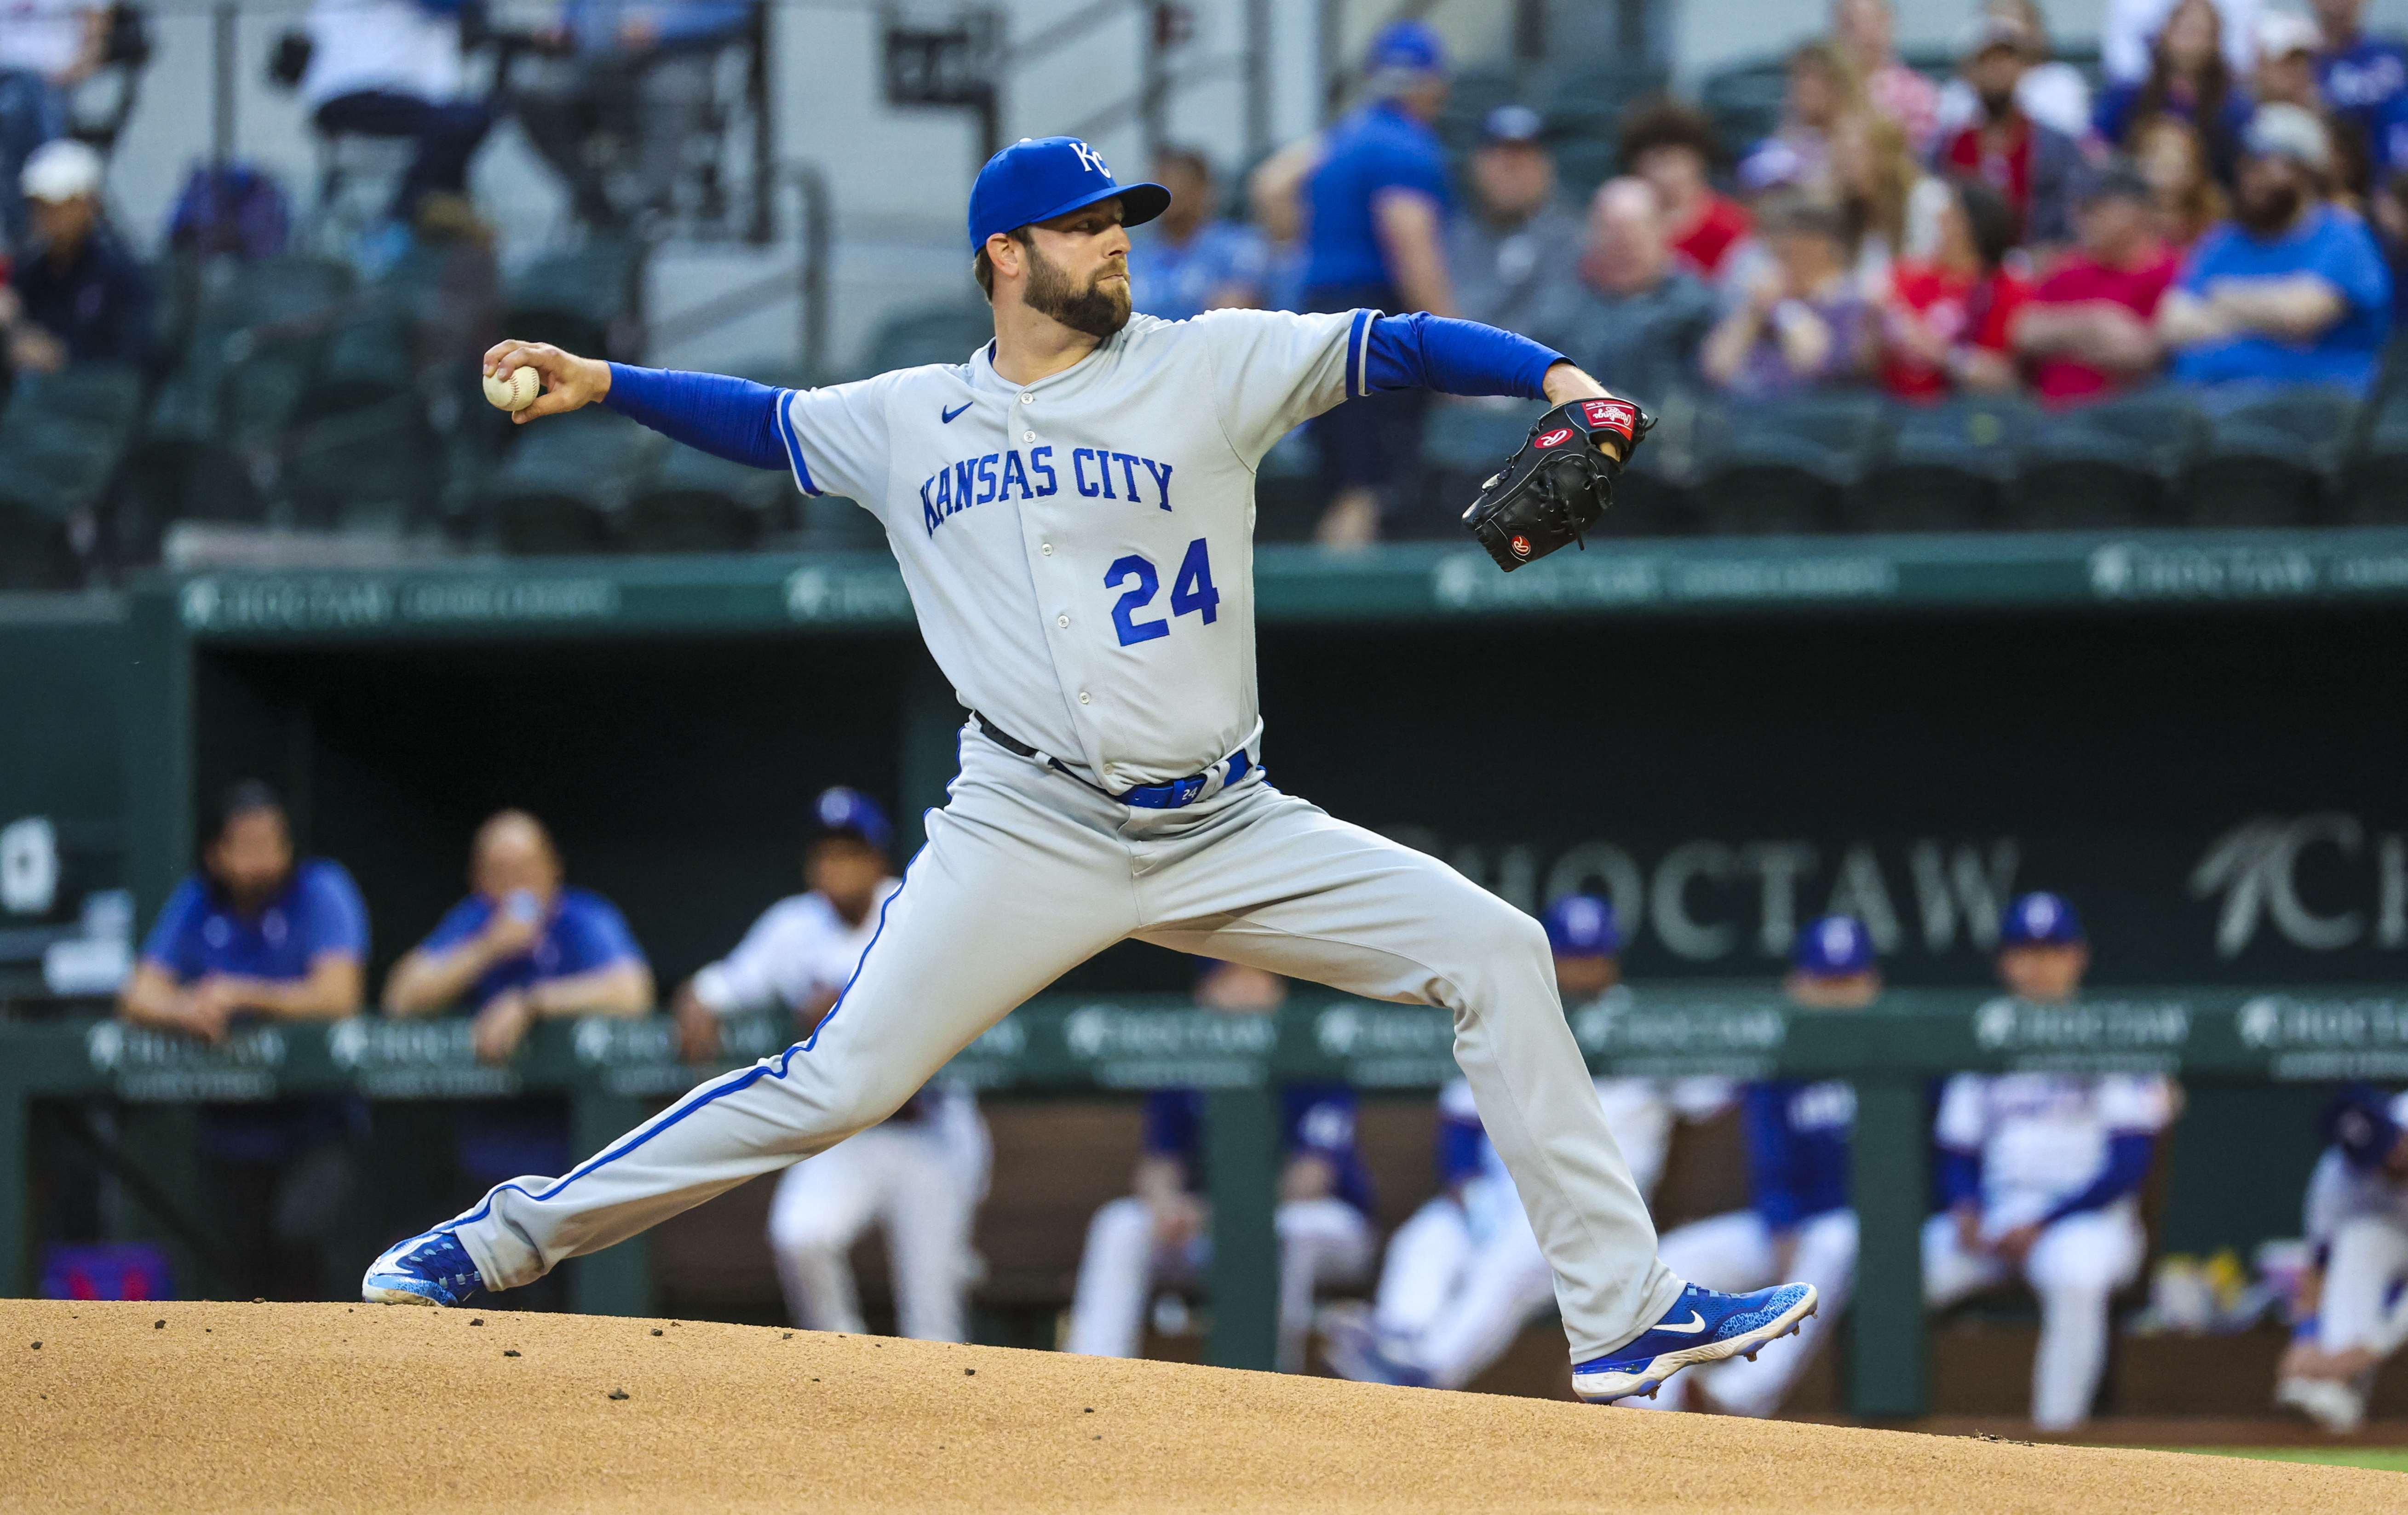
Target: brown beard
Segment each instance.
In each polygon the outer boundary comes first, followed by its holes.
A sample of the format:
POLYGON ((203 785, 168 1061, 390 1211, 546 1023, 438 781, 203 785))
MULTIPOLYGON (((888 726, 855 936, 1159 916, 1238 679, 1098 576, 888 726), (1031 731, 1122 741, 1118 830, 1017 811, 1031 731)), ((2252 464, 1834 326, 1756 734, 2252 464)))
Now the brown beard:
POLYGON ((2300 213, 2304 195, 2296 186, 2286 186, 2280 189, 2240 197, 2235 208, 2235 218, 2246 231, 2260 236, 2273 236, 2286 229, 2300 213))
POLYGON ((1125 325, 1131 313, 1130 294, 1125 281, 1106 289, 1101 282, 1110 269, 1102 269, 1092 275, 1082 290, 1074 291, 1065 270, 1048 261, 1032 243, 1025 248, 1030 269, 1025 296, 1027 306, 1072 329, 1099 339, 1109 338, 1125 325))

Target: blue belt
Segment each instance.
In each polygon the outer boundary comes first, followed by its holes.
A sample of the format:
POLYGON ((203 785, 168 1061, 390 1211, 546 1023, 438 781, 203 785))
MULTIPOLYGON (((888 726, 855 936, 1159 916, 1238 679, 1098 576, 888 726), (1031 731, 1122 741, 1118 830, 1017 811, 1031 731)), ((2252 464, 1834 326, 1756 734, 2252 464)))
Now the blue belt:
MULTIPOLYGON (((982 714, 971 712, 980 730, 1005 750, 1028 760, 1043 760, 1054 768, 1120 804, 1153 809, 1174 809, 1189 806, 1200 798, 1212 778, 1208 771, 1156 784, 1140 786, 1117 793, 1096 785, 1058 760, 995 726, 982 714)), ((1233 786, 1255 765, 1242 747, 1225 759, 1226 770, 1222 788, 1233 786)))

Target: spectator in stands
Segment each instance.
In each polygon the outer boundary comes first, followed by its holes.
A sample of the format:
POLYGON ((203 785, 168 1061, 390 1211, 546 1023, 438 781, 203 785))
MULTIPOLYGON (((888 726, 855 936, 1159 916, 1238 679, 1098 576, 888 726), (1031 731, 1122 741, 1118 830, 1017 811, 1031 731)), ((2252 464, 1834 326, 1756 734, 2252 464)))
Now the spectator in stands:
MULTIPOLYGON (((358 891, 340 863, 296 857, 286 814, 275 792, 253 780, 231 787, 219 800, 196 872, 179 884, 162 910, 120 1000, 121 1017, 135 1025, 221 1043, 238 1023, 340 1020, 362 1007, 369 918, 358 891)), ((243 1297, 299 1300, 320 1297, 322 1286, 320 1249, 348 1187, 347 1141, 362 1113, 353 1100, 316 1098, 201 1107, 200 1153, 236 1277, 222 1281, 243 1297)))
MULTIPOLYGON (((2369 201, 2369 222, 2376 231, 2395 293, 2408 285, 2408 174, 2394 173, 2379 184, 2369 201)), ((2408 302, 2394 297, 2392 318, 2395 333, 2408 322, 2408 302)))
POLYGON ((396 222, 413 221, 422 199, 432 192, 465 197, 470 159, 493 124, 493 113, 483 102, 464 98, 460 17, 465 0, 314 0, 307 23, 311 47, 299 90, 319 133, 414 139, 414 158, 397 188, 391 212, 396 222))
MULTIPOLYGON (((470 891, 389 973, 382 998, 386 1013, 404 1018, 463 1012, 473 1016, 472 1041, 479 1058, 496 1065, 509 1061, 537 1020, 571 1016, 643 1014, 653 1005, 653 980, 650 966, 617 908, 596 893, 564 884, 562 862, 546 829, 532 815, 515 809, 497 812, 480 827, 472 843, 470 891)), ((454 1124, 455 1165, 467 1187, 479 1193, 521 1175, 566 1173, 571 1162, 567 1116, 556 1098, 481 1102, 462 1107, 454 1124)), ((557 1308, 563 1297, 556 1286, 533 1297, 557 1308)))
POLYGON ((1758 227, 1771 256, 1740 298, 1709 336, 1699 354, 1702 368, 1712 382, 1742 398, 1784 398, 1854 381, 1863 374, 1868 355, 1868 306, 1850 275, 1847 230, 1840 211, 1795 193, 1768 198, 1758 206, 1758 227))
MULTIPOLYGON (((1927 1301, 1936 1308, 2020 1276, 2039 1298, 2042 1326, 2033 1367, 2031 1419, 2042 1430, 2067 1430, 2087 1419, 2106 1359, 2109 1295, 2137 1276, 2146 1250, 2137 1197, 2152 1167, 2157 1134, 2172 1121, 2179 1095, 2163 1076, 2034 1073, 1956 1075, 1944 1085, 1935 1123, 1945 1209, 1928 1219, 1922 1236, 1927 1301)), ((2010 994, 2034 1004, 2061 1004, 2075 999, 2089 961, 2085 935, 2069 904, 2052 893, 2031 893, 2012 904, 2000 929, 1996 966, 2010 994)))
POLYGON ((1670 247, 1679 260, 1693 272, 1709 280, 1718 278, 1727 253, 1753 227, 1747 210, 1714 189, 1710 176, 1718 150, 1713 121, 1696 108, 1665 99, 1637 109, 1623 124, 1619 148, 1625 171, 1650 181, 1663 203, 1670 247))
MULTIPOLYGON (((2110 84, 2136 84, 2150 75, 2154 49, 2180 0, 2109 0, 2100 37, 2102 65, 2110 84)), ((2254 65, 2254 38, 2261 0, 2216 0, 2225 64, 2232 78, 2247 78, 2254 65)))
POLYGON ((2358 1431, 2377 1371, 2408 1339, 2408 1305, 2401 1304, 2403 1284, 2408 1282, 2408 1098, 2358 1083, 2340 1090, 2320 1122, 2327 1147, 2311 1176, 2303 1211, 2313 1259, 2301 1281, 2293 1338, 2278 1367, 2276 1403, 2301 1410, 2334 1434, 2358 1431))
POLYGON ((2233 221, 2218 227, 2195 247, 2158 314, 2159 334, 2174 353, 2172 376, 2219 407, 2245 402, 2275 385, 2332 385, 2362 396, 2372 389, 2391 316, 2391 285, 2385 261, 2363 220, 2326 202, 2325 188, 2334 157, 2322 121, 2293 105, 2260 107, 2248 126, 2233 221))
POLYGON ((2379 182, 2408 163, 2408 57, 2396 43, 2366 36, 2361 26, 2363 0, 2311 0, 2318 27, 2317 82, 2324 107, 2353 126, 2366 143, 2374 179, 2379 182))
POLYGON ((1918 157, 1928 151, 1936 136, 1939 86, 1899 60, 1895 50, 1895 15, 1889 0, 1833 0, 1830 9, 1831 35, 1853 63, 1870 107, 1901 126, 1912 150, 1918 157))
POLYGON ((1860 288, 1871 293, 1886 285, 1893 264, 1899 259, 1929 259, 1937 241, 1939 218, 1949 198, 1945 183, 1925 170, 1909 148, 1903 128, 1877 112, 1864 110, 1841 121, 1831 136, 1831 186, 1851 234, 1854 265, 1860 288))
POLYGON ((2096 131, 2112 146, 2133 151, 2132 130, 2136 124, 2158 114, 2172 114, 2190 122, 2200 134, 2214 179, 2230 184, 2241 134, 2249 118, 2250 103, 2236 81, 2249 77, 2246 68, 2235 71, 2219 46, 2219 30, 2225 25, 2213 0, 2178 0, 2151 47, 2151 65, 2144 79, 2112 85, 2100 98, 2095 120, 2096 131))
POLYGON ((2132 130, 2129 156, 2143 178, 2149 182, 2160 231, 2178 250, 2186 250, 2229 214, 2229 198, 2211 170, 2203 140, 2191 123, 2176 116, 2157 115, 2140 123, 2132 130))
MULTIPOLYGON (((1302 219, 1311 250, 1303 302, 1309 311, 1333 311, 1368 306, 1394 313, 1420 311, 1449 317, 1456 308, 1443 249, 1451 199, 1443 148, 1430 126, 1444 104, 1450 85, 1446 54, 1435 31, 1420 21, 1397 21, 1374 37, 1365 64, 1369 102, 1326 131, 1303 188, 1308 212, 1302 219)), ((1376 539, 1393 488, 1409 476, 1418 453, 1427 392, 1401 389, 1351 401, 1312 422, 1326 507, 1315 537, 1326 546, 1357 548, 1376 539)))
POLYGON ((1521 105, 1505 105, 1490 112, 1484 124, 1482 144, 1469 160, 1468 179, 1472 192, 1469 213, 1455 218, 1449 226, 1445 261, 1454 283, 1460 316, 1556 345, 1578 300, 1578 263, 1583 235, 1580 218, 1558 195, 1554 159, 1542 140, 1544 126, 1538 113, 1521 105))
POLYGON ((2017 375, 2008 334, 2029 288, 2002 264, 2014 244, 2014 218, 2002 194, 1977 180, 1955 179, 1939 220, 1937 247, 1931 259, 1903 261, 1895 267, 1879 316, 1882 380, 1892 395, 1927 403, 1958 393, 2000 393, 2014 389, 2017 375))
POLYGON ((1589 372, 1612 376, 1604 382, 1659 414, 1667 398, 1701 388, 1696 357, 1715 322, 1717 308, 1714 293, 1673 254, 1663 202, 1650 180, 1634 176, 1607 180, 1591 202, 1586 248, 1580 260, 1581 288, 1573 317, 1558 346, 1589 372))
POLYGON ((2322 119, 2336 157, 2329 188, 2335 200, 2353 206, 2363 206, 2372 185, 2368 136, 2358 121, 2329 111, 2321 92, 2317 59, 2320 36, 2315 25, 2293 12, 2269 9, 2259 15, 2256 69, 2251 80, 2251 97, 2257 105, 2279 103, 2296 106, 2322 119))
POLYGON ((2158 229, 2151 186, 2128 162, 2119 160, 2077 177, 2075 198, 2078 244, 2055 264, 2011 322, 2014 351, 2025 361, 2033 391, 2045 405, 2063 405, 2096 398, 2147 382, 2159 371, 2165 354, 2156 328, 2157 308, 2178 271, 2178 260, 2158 229))
POLYGON ((35 240, 11 271, 9 287, 0 293, 0 331, 6 335, 9 365, 19 370, 49 374, 83 364, 146 365, 153 353, 153 292, 148 276, 102 216, 100 196, 103 164, 98 153, 81 142, 62 138, 43 145, 25 163, 22 187, 33 211, 35 240))
POLYGON ((560 22, 540 38, 554 56, 540 59, 516 94, 519 121, 533 145, 570 189, 574 212, 591 227, 615 231, 669 208, 689 141, 700 130, 710 97, 715 54, 739 35, 750 18, 746 0, 568 0, 560 22), (597 162, 591 150, 596 136, 606 131, 633 144, 631 204, 613 194, 611 164, 597 162))
POLYGON ((1935 161, 1939 169, 1975 177, 2003 194, 2018 221, 2018 242, 2042 246, 2060 244, 2071 238, 2065 191, 2071 175, 2083 160, 2076 140, 2028 117, 2017 100, 2017 86, 2039 45, 2021 22, 1995 13, 1983 21, 1960 69, 1978 100, 1980 114, 1944 144, 1935 161))
POLYGON ((22 251, 31 229, 28 210, 16 191, 26 162, 38 147, 64 135, 70 89, 100 66, 108 36, 108 8, 91 0, 7 0, 0 6, 0 227, 9 251, 22 251))
POLYGON ((1172 191, 1171 206, 1135 239, 1128 259, 1134 307, 1165 320, 1182 321, 1211 308, 1261 307, 1270 251, 1260 232, 1219 214, 1220 194, 1210 162, 1197 150, 1174 147, 1163 150, 1154 159, 1154 179, 1172 191))
MULTIPOLYGON (((1203 1094, 1193 1089, 1168 1089, 1147 1096, 1143 1143, 1131 1194, 1099 1208, 1088 1227, 1064 1349, 1076 1353, 1123 1358, 1139 1356, 1147 1307, 1158 1281, 1194 1283, 1210 1265, 1211 1206, 1198 1193, 1203 1157, 1203 1094)), ((1369 1177, 1356 1147, 1354 1096, 1344 1085, 1289 1085, 1282 1091, 1283 1163, 1275 1222, 1280 1256, 1279 1368, 1301 1372, 1316 1288, 1361 1279, 1374 1254, 1369 1177)), ((1196 1001, 1208 1009, 1233 1014, 1268 1014, 1285 1001, 1285 981, 1259 968, 1206 961, 1197 984, 1196 1001)))
MULTIPOLYGON (((2002 18, 2019 26, 2030 44, 2028 65, 2015 83, 2015 101, 2026 116, 2079 142, 2092 131, 2093 105, 2088 80, 2077 66, 2056 58, 2045 18, 2035 0, 1985 0, 1979 10, 1982 18, 2002 18)), ((1981 105, 1971 86, 1962 77, 1949 80, 1941 91, 1938 116, 1940 136, 1949 139, 1981 115, 1981 105)))
POLYGON ((1828 187, 1829 132, 1842 119, 1866 107, 1862 84, 1848 55, 1831 41, 1816 40, 1801 44, 1789 54, 1783 116, 1774 134, 1755 147, 1738 167, 1738 180, 1744 191, 1756 194, 1783 185, 1820 192, 1828 187))

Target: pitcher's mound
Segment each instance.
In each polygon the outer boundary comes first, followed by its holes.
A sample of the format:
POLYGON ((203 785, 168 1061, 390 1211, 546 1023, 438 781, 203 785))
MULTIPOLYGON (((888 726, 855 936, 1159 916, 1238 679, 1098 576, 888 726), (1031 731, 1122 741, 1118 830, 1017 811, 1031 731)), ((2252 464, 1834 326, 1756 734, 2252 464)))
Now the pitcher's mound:
POLYGON ((2172 1454, 2049 1447, 1625 1410, 1157 1364, 693 1322, 340 1305, 114 1304, 3 1301, 0 1507, 16 1509, 443 1511, 618 1510, 655 1515, 738 1510, 1497 1510, 2166 1511, 2400 1511, 2408 1484, 2393 1474, 2172 1454))

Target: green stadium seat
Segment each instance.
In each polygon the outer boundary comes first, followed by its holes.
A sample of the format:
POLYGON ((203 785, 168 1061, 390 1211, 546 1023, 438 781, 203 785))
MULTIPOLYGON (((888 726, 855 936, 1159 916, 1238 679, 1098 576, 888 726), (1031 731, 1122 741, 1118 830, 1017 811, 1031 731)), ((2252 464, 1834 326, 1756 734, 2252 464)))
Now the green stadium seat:
POLYGON ((1325 504, 1321 494, 1317 451, 1305 428, 1300 427, 1284 436, 1257 465, 1254 494, 1256 510, 1254 536, 1258 542, 1310 542, 1325 504))
POLYGON ((2006 502, 2007 523, 2028 529, 2105 529, 2163 524, 2173 482, 2204 442, 2205 422, 2189 396, 2170 385, 2041 416, 2028 433, 2006 502))
POLYGON ((1848 530, 1880 532, 1974 530, 1993 523, 2005 488, 2015 473, 2017 455, 2036 419, 2029 404, 2013 396, 1972 396, 1931 406, 1895 406, 1888 443, 1881 458, 1842 501, 1842 521, 1848 530))
POLYGON ((646 474, 654 436, 633 422, 596 406, 523 429, 483 491, 483 523, 495 543, 509 552, 534 554, 592 552, 610 547, 631 481, 646 474))
POLYGON ((2362 423, 2359 443, 2346 467, 2338 493, 2335 514, 2344 524, 2408 524, 2408 387, 2393 387, 2368 406, 2362 423))
POLYGON ((619 533, 620 545, 634 552, 741 551, 756 547, 767 533, 781 527, 791 515, 788 500, 797 494, 790 477, 726 460, 680 444, 669 444, 652 476, 632 493, 619 533))
POLYGON ((2192 526, 2297 526, 2317 520, 2326 495, 2335 490, 2359 406, 2354 394, 2321 387, 2300 387, 2209 419, 2206 447, 2180 479, 2180 520, 2192 526))
POLYGON ((1788 73, 1784 59, 1774 58, 1734 66, 1709 76, 1699 85, 1699 104, 1713 120, 1725 155, 1735 161, 1779 126, 1788 73))
POLYGON ((993 313, 985 302, 973 294, 970 298, 898 313, 882 323, 871 341, 865 373, 871 374, 932 364, 959 364, 994 336, 993 313))
POLYGON ((1412 528, 1407 535, 1426 538, 1451 530, 1451 523, 1475 499, 1483 484, 1525 443, 1541 408, 1534 401, 1505 405, 1445 400, 1431 405, 1424 426, 1418 474, 1408 504, 1412 528))
POLYGON ((371 403, 310 417, 285 438, 280 492, 290 501, 295 524, 351 532, 372 531, 397 536, 410 533, 433 522, 441 480, 442 446, 427 423, 424 406, 413 389, 371 403))
POLYGON ((1727 401, 1700 417, 1696 446, 1697 481, 1690 494, 1707 531, 1721 535, 1823 532, 1837 527, 1842 496, 1857 485, 1880 450, 1886 425, 1881 399, 1868 393, 1845 393, 1778 402, 1727 401))
POLYGON ((876 518, 851 497, 826 494, 802 497, 798 515, 804 546, 813 550, 863 550, 882 549, 885 544, 884 531, 876 518))
POLYGON ((1467 69, 1454 79, 1445 107, 1433 127, 1451 154, 1462 155, 1478 147, 1486 116, 1496 107, 1521 98, 1521 72, 1512 64, 1484 64, 1467 69))
POLYGON ((637 243, 612 238, 598 238, 583 246, 538 258, 507 281, 504 293, 505 327, 513 337, 552 343, 572 352, 601 357, 622 356, 614 344, 627 317, 638 308, 644 258, 637 243))
POLYGON ((98 543, 99 513, 138 418, 141 376, 128 367, 92 364, 53 375, 20 374, 0 411, 0 582, 11 587, 47 587, 72 582, 79 572, 78 559, 98 543))

